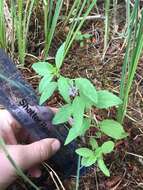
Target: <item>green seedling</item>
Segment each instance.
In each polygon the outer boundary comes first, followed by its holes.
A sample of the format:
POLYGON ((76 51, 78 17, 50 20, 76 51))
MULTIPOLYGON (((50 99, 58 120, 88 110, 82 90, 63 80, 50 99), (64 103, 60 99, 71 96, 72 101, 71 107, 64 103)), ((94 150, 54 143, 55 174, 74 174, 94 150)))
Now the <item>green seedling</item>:
MULTIPOLYGON (((47 62, 40 62, 33 64, 33 68, 42 78, 39 85, 39 91, 41 95, 40 100, 40 105, 49 99, 53 94, 56 90, 62 96, 65 103, 58 111, 53 119, 53 124, 58 124, 67 122, 72 118, 72 124, 65 142, 65 146, 71 142, 78 137, 84 136, 86 132, 91 128, 91 124, 95 123, 93 115, 91 114, 93 108, 106 109, 110 108, 114 106, 118 106, 122 103, 121 99, 112 93, 106 90, 96 90, 95 86, 86 78, 78 78, 72 79, 62 76, 60 72, 61 66, 62 66, 65 49, 65 43, 63 43, 58 50, 55 57, 55 64, 51 64, 47 62)), ((104 143, 100 148, 95 140, 90 140, 90 143, 93 149, 82 148, 75 150, 82 158, 82 166, 89 166, 97 162, 99 167, 106 176, 109 176, 109 172, 103 161, 103 156, 112 151, 114 147, 114 143, 110 140, 104 143)), ((127 135, 124 130, 121 124, 113 120, 107 119, 96 123, 94 127, 95 127, 101 135, 107 135, 111 140, 111 137, 115 141, 126 137, 127 135)))
POLYGON ((113 141, 108 141, 103 143, 102 146, 98 146, 98 145, 97 141, 93 138, 91 138, 90 141, 90 145, 92 148, 93 149, 85 148, 80 148, 76 150, 76 153, 82 157, 81 164, 86 167, 88 167, 97 162, 98 164, 98 166, 101 170, 106 176, 110 176, 110 173, 104 162, 103 157, 105 155, 113 151, 115 145, 113 141))
POLYGON ((88 33, 83 34, 79 31, 76 36, 75 40, 79 42, 80 43, 80 47, 84 47, 84 41, 91 38, 92 36, 92 34, 88 34, 88 33))

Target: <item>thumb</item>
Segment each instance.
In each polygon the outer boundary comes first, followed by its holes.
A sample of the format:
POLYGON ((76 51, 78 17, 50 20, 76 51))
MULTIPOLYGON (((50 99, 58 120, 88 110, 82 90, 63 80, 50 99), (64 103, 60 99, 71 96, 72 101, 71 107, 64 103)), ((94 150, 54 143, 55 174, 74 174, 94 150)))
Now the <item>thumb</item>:
POLYGON ((45 140, 41 140, 28 145, 20 145, 16 147, 15 152, 17 156, 16 160, 18 165, 23 169, 28 169, 48 159, 54 154, 57 152, 60 147, 60 142, 56 139, 43 139, 45 140))

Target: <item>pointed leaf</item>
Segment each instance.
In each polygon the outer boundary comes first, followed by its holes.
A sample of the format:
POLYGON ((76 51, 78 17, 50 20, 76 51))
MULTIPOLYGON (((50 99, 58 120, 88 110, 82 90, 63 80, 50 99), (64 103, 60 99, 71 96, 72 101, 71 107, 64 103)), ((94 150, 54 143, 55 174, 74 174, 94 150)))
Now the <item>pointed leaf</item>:
POLYGON ((38 63, 34 63, 32 66, 32 67, 35 71, 37 73, 41 76, 47 75, 49 73, 53 73, 54 68, 53 65, 50 64, 46 62, 36 62, 38 63))
POLYGON ((97 162, 98 160, 98 165, 100 169, 105 175, 105 176, 109 177, 110 175, 110 173, 103 160, 104 159, 98 159, 97 162))
POLYGON ((49 73, 50 74, 46 74, 41 80, 39 84, 39 92, 42 93, 46 87, 49 83, 49 81, 50 83, 53 77, 53 75, 49 73))
POLYGON ((112 93, 106 90, 99 90, 101 91, 97 91, 98 99, 97 103, 95 105, 97 108, 104 109, 102 108, 106 109, 114 106, 118 106, 118 105, 122 104, 122 100, 118 97, 112 93))
POLYGON ((101 121, 99 124, 101 131, 110 137, 111 137, 118 140, 119 139, 125 138, 127 136, 127 132, 126 134, 125 132, 122 125, 116 121, 112 120, 110 120, 106 119, 106 120, 101 121))
POLYGON ((80 91, 80 96, 82 100, 85 104, 85 106, 87 110, 91 108, 93 104, 94 105, 95 104, 82 93, 80 91))
POLYGON ((68 104, 66 105, 61 107, 58 111, 53 119, 52 123, 56 125, 57 124, 63 123, 69 120, 70 117, 72 112, 72 108, 70 104, 68 104))
POLYGON ((65 144, 63 145, 67 145, 68 144, 78 137, 79 135, 75 128, 71 128, 69 131, 69 132, 65 141, 65 144))
POLYGON ((57 83, 55 82, 50 82, 44 90, 40 98, 40 105, 44 103, 45 101, 49 99, 57 87, 57 83))
POLYGON ((80 92, 84 94, 87 98, 91 100, 92 102, 97 103, 97 93, 95 88, 92 83, 88 80, 83 78, 79 78, 75 80, 76 84, 76 85, 79 89, 80 92))
POLYGON ((83 166, 88 167, 94 164, 96 164, 94 163, 98 160, 97 159, 94 155, 90 157, 82 157, 81 164, 83 166))
POLYGON ((63 43, 59 48, 57 52, 55 60, 56 62, 56 67, 59 69, 61 66, 63 62, 64 55, 65 51, 65 43, 63 43))
POLYGON ((78 96, 73 100, 72 107, 72 114, 73 112, 72 116, 73 114, 74 124, 75 129, 76 128, 80 128, 83 122, 84 111, 85 105, 81 98, 78 96))
POLYGON ((103 143, 101 147, 102 148, 102 152, 105 154, 112 152, 114 148, 114 142, 112 141, 108 141, 104 143, 103 143))
POLYGON ((58 81, 58 88, 60 93, 66 102, 70 102, 70 98, 69 93, 70 86, 67 78, 61 76, 58 81))
POLYGON ((94 155, 92 150, 91 150, 87 148, 78 148, 78 150, 77 148, 75 152, 79 155, 83 157, 87 157, 85 158, 90 157, 94 155))
POLYGON ((80 128, 79 127, 80 132, 80 136, 83 136, 90 127, 91 120, 86 118, 85 119, 84 117, 83 122, 80 128))

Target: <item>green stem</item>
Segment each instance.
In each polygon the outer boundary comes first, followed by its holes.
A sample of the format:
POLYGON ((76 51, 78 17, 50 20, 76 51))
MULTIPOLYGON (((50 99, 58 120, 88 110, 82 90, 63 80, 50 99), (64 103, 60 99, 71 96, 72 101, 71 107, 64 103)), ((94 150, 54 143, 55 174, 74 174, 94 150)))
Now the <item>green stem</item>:
POLYGON ((139 29, 134 29, 138 31, 137 34, 136 38, 135 39, 136 41, 135 46, 132 52, 131 61, 130 65, 129 66, 128 79, 127 77, 126 87, 124 84, 124 94, 122 94, 123 96, 123 104, 119 107, 117 115, 117 120, 121 123, 122 123, 126 113, 128 101, 129 93, 131 89, 131 88, 134 78, 138 64, 139 59, 141 55, 143 47, 143 31, 142 33, 143 29, 143 9, 142 12, 142 17, 139 24, 139 29))
POLYGON ((105 27, 104 42, 104 53, 106 50, 108 45, 109 35, 109 19, 110 5, 110 0, 105 0, 105 27))
POLYGON ((79 190, 79 186, 80 174, 80 166, 81 160, 81 156, 78 156, 78 159, 77 170, 76 183, 76 190, 79 190))

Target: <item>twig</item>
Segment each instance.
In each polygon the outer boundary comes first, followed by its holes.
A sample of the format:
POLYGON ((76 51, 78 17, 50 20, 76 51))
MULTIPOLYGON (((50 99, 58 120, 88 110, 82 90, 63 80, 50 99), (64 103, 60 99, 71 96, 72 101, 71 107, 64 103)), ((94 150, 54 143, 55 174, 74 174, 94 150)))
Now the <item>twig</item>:
MULTIPOLYGON (((93 16, 87 16, 85 20, 90 20, 99 19, 103 19, 104 21, 105 17, 102 15, 95 15, 93 16)), ((80 18, 71 19, 73 18, 69 19, 69 21, 70 23, 74 21, 79 21, 83 19, 83 17, 78 17, 80 18)))
POLYGON ((49 172, 51 177, 54 182, 57 189, 58 190, 60 190, 60 188, 59 188, 57 183, 53 175, 53 174, 52 170, 51 172, 49 172))
POLYGON ((143 159, 143 156, 129 152, 126 152, 126 154, 130 155, 143 159))
POLYGON ((126 174, 126 168, 125 171, 121 179, 116 185, 116 186, 111 189, 112 190, 116 190, 119 186, 124 178, 126 174))
MULTIPOLYGON (((48 164, 44 163, 43 164, 46 167, 52 171, 61 186, 62 190, 65 190, 65 189, 58 175, 57 174, 48 164)), ((55 182, 55 180, 53 180, 55 182)), ((51 176, 51 177, 53 177, 51 176)), ((53 178, 52 178, 53 179, 53 178)))

